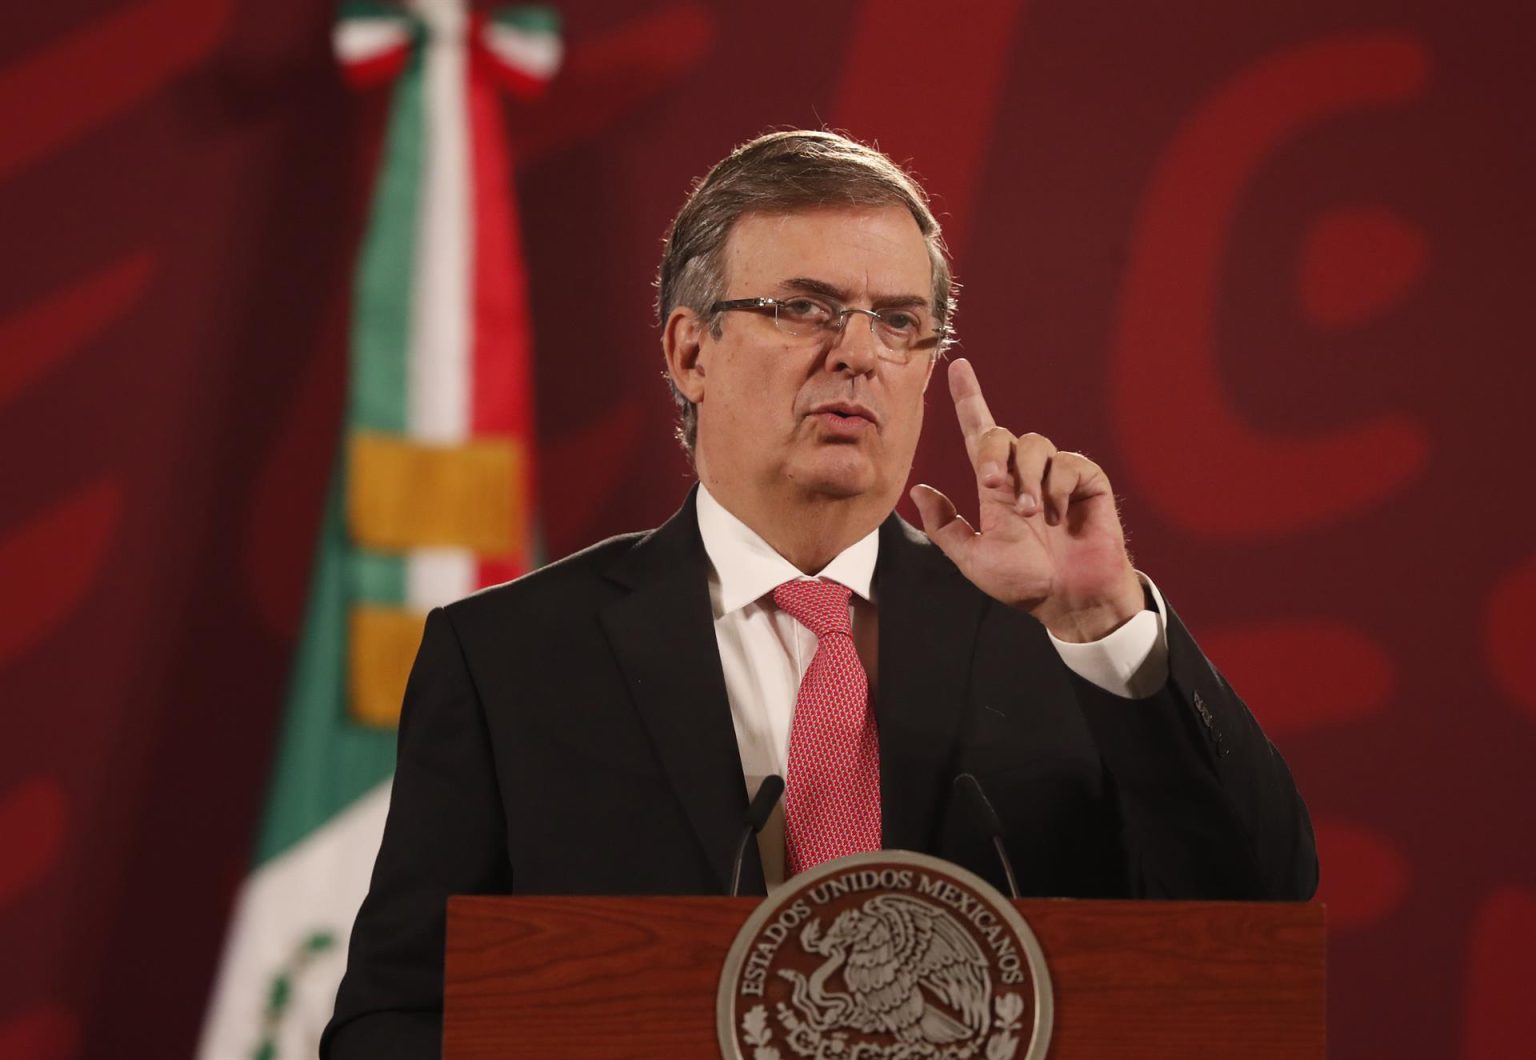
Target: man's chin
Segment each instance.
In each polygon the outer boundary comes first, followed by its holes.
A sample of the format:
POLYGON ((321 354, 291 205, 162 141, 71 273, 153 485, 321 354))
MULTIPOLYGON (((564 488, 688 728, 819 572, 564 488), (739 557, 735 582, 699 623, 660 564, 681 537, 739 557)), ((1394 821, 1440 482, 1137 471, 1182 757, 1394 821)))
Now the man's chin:
POLYGON ((876 469, 866 455, 851 446, 825 445, 792 472, 790 477, 805 491, 831 499, 855 499, 869 494, 878 488, 880 478, 876 469))

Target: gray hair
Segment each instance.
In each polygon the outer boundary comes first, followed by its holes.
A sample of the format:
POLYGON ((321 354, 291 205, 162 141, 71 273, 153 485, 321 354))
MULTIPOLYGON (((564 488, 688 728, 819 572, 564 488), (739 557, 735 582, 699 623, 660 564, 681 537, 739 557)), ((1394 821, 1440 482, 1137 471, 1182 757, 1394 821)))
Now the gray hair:
MULTIPOLYGON (((931 262, 933 312, 945 339, 953 316, 956 289, 940 227, 928 206, 928 197, 917 181, 881 151, 830 131, 792 130, 768 133, 738 147, 695 185, 667 233, 658 278, 657 315, 663 326, 675 307, 684 306, 704 317, 725 292, 723 249, 737 220, 747 213, 786 213, 833 206, 902 206, 911 213, 926 241, 931 262)), ((696 441, 697 409, 668 378, 679 413, 678 438, 691 455, 696 441)), ((710 320, 712 334, 720 336, 720 320, 710 320)))

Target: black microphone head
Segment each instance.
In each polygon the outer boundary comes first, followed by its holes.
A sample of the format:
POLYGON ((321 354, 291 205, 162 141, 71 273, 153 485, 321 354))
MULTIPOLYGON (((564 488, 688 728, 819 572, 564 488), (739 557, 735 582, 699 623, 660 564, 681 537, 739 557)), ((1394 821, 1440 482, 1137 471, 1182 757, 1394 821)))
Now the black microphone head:
POLYGON ((1001 821, 995 809, 986 795, 978 779, 969 772, 957 775, 954 782, 955 787, 964 789, 970 792, 974 802, 980 812, 991 837, 1001 837, 1004 833, 1001 821))
POLYGON ((743 823, 750 828, 753 833, 757 833, 763 828, 785 789, 785 781, 780 775, 772 774, 763 779, 748 808, 743 823))

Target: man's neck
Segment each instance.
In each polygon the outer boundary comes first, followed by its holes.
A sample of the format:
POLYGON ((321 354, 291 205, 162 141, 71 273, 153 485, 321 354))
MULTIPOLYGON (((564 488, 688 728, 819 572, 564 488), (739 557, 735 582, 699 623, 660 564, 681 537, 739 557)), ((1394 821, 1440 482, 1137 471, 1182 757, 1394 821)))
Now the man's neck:
POLYGON ((783 558, 808 576, 817 574, 842 552, 874 530, 889 514, 890 508, 865 497, 845 498, 811 495, 766 496, 745 491, 733 491, 726 484, 704 480, 704 485, 718 503, 758 535, 783 558))

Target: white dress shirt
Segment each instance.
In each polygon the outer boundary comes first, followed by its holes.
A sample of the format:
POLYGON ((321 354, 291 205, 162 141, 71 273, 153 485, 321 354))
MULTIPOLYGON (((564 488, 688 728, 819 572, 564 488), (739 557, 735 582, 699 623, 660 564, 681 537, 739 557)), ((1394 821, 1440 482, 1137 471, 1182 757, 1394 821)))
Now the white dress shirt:
MULTIPOLYGON (((818 646, 815 634, 773 603, 771 592, 785 581, 808 578, 699 486, 696 511, 704 547, 710 561, 709 589, 717 641, 735 733, 750 798, 766 776, 777 774, 786 778, 790 727, 800 683, 818 646)), ((1167 651, 1163 600, 1155 586, 1142 575, 1159 609, 1143 611, 1101 640, 1079 645, 1050 638, 1065 664, 1085 679, 1121 697, 1138 698, 1157 692, 1167 677, 1167 651)), ((872 708, 878 694, 878 611, 872 583, 879 545, 876 529, 837 555, 817 576, 849 587, 853 640, 868 677, 872 708)), ((758 838, 767 884, 772 888, 783 881, 784 828, 782 800, 758 838)))

